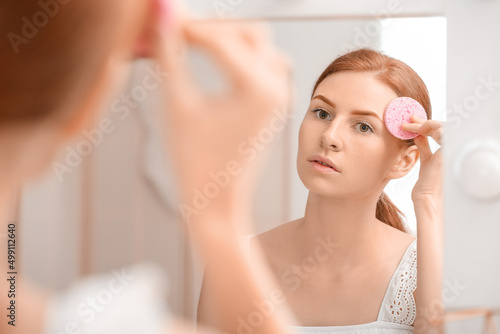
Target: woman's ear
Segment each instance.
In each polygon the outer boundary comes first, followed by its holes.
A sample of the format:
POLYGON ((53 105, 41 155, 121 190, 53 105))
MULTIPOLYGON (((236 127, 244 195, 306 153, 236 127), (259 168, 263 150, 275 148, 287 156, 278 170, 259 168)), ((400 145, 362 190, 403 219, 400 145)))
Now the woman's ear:
POLYGON ((413 145, 401 151, 401 153, 388 173, 388 177, 391 179, 397 179, 402 177, 408 174, 412 169, 417 162, 420 156, 419 150, 416 145, 413 145))

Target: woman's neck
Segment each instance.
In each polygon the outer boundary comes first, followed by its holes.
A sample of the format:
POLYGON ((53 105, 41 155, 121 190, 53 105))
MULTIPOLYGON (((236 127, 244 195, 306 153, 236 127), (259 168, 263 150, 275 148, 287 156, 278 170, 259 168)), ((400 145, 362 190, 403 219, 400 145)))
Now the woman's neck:
POLYGON ((371 194, 363 198, 332 198, 309 192, 304 218, 301 227, 301 232, 304 237, 304 247, 313 249, 320 239, 335 251, 330 256, 329 261, 341 265, 347 266, 354 265, 364 257, 369 251, 374 250, 383 231, 385 224, 376 218, 376 207, 379 196, 378 194, 371 194))

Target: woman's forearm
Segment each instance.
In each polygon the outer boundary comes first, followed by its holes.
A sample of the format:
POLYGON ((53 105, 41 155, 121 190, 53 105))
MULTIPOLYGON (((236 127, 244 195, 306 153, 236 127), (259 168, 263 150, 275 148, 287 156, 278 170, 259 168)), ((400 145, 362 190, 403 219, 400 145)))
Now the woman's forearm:
POLYGON ((240 234, 228 226, 235 224, 234 219, 245 219, 244 215, 235 216, 230 214, 206 214, 192 222, 190 229, 191 238, 202 257, 207 263, 207 270, 205 275, 211 275, 207 278, 212 284, 211 289, 216 292, 213 308, 216 314, 221 315, 217 322, 220 330, 230 333, 248 332, 257 333, 289 333, 284 324, 291 320, 291 316, 286 305, 285 298, 275 283, 271 272, 267 267, 262 253, 249 248, 243 241, 240 234))
POLYGON ((417 249, 418 255, 416 300, 417 298, 417 314, 415 322, 415 333, 444 333, 443 322, 442 324, 444 309, 442 298, 443 258, 443 208, 442 201, 438 198, 431 198, 414 202, 417 224, 417 249))

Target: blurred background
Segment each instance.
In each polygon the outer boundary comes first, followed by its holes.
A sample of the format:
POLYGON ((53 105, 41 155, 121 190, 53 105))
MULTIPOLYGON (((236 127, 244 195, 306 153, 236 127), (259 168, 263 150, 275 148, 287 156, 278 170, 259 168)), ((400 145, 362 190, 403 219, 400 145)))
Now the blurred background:
MULTIPOLYGON (((280 0, 230 0, 210 1, 190 0, 188 6, 207 19, 225 20, 228 24, 237 19, 269 21, 274 40, 292 59, 295 103, 283 130, 274 134, 269 161, 260 179, 255 198, 254 222, 258 233, 303 216, 307 193, 296 172, 297 135, 315 81, 326 66, 338 56, 354 48, 373 47, 407 63, 421 76, 429 89, 433 107, 433 119, 448 122, 445 152, 445 265, 443 295, 447 311, 458 311, 481 307, 493 310, 500 308, 500 289, 497 285, 500 259, 500 218, 500 139, 495 120, 500 121, 498 88, 500 84, 500 45, 495 41, 500 29, 500 1, 447 1, 377 0, 348 2, 335 0, 284 1, 280 0)), ((148 260, 161 265, 169 275, 169 293, 166 297, 175 313, 194 320, 203 270, 203 266, 193 254, 178 218, 173 177, 160 138, 156 115, 162 109, 158 97, 162 90, 143 86, 143 78, 155 71, 155 64, 147 59, 135 60, 133 71, 124 88, 108 106, 96 106, 94 118, 80 138, 62 149, 60 155, 39 182, 26 185, 21 191, 17 219, 22 233, 22 272, 41 285, 54 290, 64 289, 78 277, 148 260)), ((406 177, 389 182, 385 191, 406 216, 407 227, 414 235, 416 224, 410 192, 418 177, 418 165, 406 177)), ((223 80, 208 58, 194 50, 188 56, 200 83, 210 89, 223 88, 223 80)), ((461 316, 447 325, 448 333, 478 333, 485 324, 485 311, 468 319, 461 316)), ((434 151, 439 146, 431 142, 434 151)))

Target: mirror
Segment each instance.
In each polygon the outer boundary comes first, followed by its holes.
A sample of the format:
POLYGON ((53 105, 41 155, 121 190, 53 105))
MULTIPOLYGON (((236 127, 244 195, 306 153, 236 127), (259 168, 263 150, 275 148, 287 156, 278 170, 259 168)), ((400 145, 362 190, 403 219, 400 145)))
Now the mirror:
MULTIPOLYGON (((182 232, 183 226, 177 224, 172 182, 168 160, 161 157, 158 130, 151 114, 158 110, 157 91, 153 90, 126 113, 116 112, 115 108, 108 106, 98 116, 109 118, 114 126, 101 143, 93 148, 92 154, 65 176, 62 183, 51 170, 43 180, 24 190, 21 212, 24 233, 27 241, 23 246, 24 262, 27 276, 47 287, 61 289, 82 274, 82 266, 89 272, 102 272, 133 262, 152 260, 163 266, 169 274, 170 291, 168 296, 173 312, 194 320, 202 274, 201 268, 182 232), (49 259, 45 266, 56 270, 40 270, 41 259, 49 259), (40 226, 53 226, 51 230, 40 229, 40 226)), ((298 126, 309 103, 309 98, 314 82, 324 68, 335 58, 349 48, 365 46, 375 48, 407 63, 419 73, 429 88, 434 110, 434 119, 445 120, 446 20, 439 17, 418 18, 356 19, 312 19, 288 20, 283 17, 269 22, 277 45, 290 55, 293 62, 295 94, 296 98, 291 117, 281 132, 275 134, 269 161, 258 184, 255 200, 255 220, 258 233, 303 215, 307 192, 297 175, 296 164, 298 126)), ((406 177, 390 182, 385 191, 406 216, 408 229, 415 230, 415 220, 410 194, 418 173, 418 166, 406 177)), ((137 61, 128 84, 117 97, 115 107, 125 107, 120 98, 121 94, 132 95, 139 82, 152 67, 150 61, 137 61)), ((215 84, 211 64, 193 54, 193 67, 199 69, 199 79, 207 85, 215 84)), ((64 151, 60 159, 67 158, 64 151)), ((78 139, 70 147, 78 145, 78 139)))
MULTIPOLYGON (((282 20, 270 21, 275 43, 289 55, 293 63, 293 81, 295 88, 295 101, 291 118, 284 120, 286 126, 280 131, 274 134, 269 161, 260 179, 255 198, 256 205, 254 214, 257 233, 263 232, 289 221, 303 217, 308 191, 298 177, 296 166, 298 135, 298 130, 304 114, 309 105, 310 97, 315 80, 328 64, 339 55, 354 47, 371 47, 383 51, 387 54, 408 64, 420 75, 428 87, 433 108, 433 120, 446 121, 445 99, 446 57, 446 19, 441 17, 424 18, 391 18, 383 20, 282 20)), ((418 177, 419 162, 406 177, 390 181, 385 190, 391 199, 406 216, 406 226, 410 233, 416 236, 416 219, 410 194, 418 177)), ((144 167, 147 178, 156 195, 165 205, 174 208, 171 180, 162 171, 169 170, 168 161, 159 162, 159 158, 152 147, 159 145, 153 139, 147 152, 151 153, 144 167)), ((199 81, 208 88, 221 87, 222 81, 211 63, 202 55, 194 53, 190 60, 199 81)), ((194 263, 187 274, 190 278, 188 312, 192 317, 195 313, 203 273, 200 264, 195 257, 194 263)), ((154 124, 147 116, 152 107, 145 107, 140 113, 143 123, 154 124)), ((435 151, 439 146, 431 139, 431 148, 435 151)))

